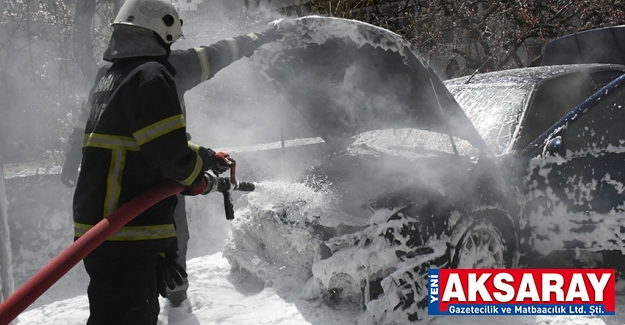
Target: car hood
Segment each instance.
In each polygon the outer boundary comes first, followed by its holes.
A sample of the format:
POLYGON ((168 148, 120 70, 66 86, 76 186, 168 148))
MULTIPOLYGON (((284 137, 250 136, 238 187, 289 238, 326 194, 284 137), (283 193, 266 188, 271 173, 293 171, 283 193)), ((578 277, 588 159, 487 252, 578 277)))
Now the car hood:
POLYGON ((313 16, 296 19, 288 24, 279 22, 279 27, 290 26, 283 39, 261 47, 253 57, 254 62, 264 76, 272 82, 322 139, 330 143, 343 143, 355 135, 365 131, 405 127, 422 129, 451 134, 467 140, 482 151, 490 152, 483 139, 438 77, 409 44, 398 35, 382 28, 354 20, 313 16))

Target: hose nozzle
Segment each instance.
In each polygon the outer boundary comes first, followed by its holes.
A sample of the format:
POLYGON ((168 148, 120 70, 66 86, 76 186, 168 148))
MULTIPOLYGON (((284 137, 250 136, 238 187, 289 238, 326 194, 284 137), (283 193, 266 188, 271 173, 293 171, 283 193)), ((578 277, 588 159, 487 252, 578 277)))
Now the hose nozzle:
POLYGON ((229 177, 217 177, 217 188, 216 190, 223 193, 229 191, 234 190, 246 192, 250 192, 255 190, 255 184, 251 182, 246 182, 236 181, 234 184, 231 182, 229 177))
POLYGON ((216 191, 223 193, 225 213, 227 220, 234 220, 234 208, 232 200, 231 191, 235 190, 247 192, 253 191, 255 187, 254 183, 248 182, 238 182, 240 181, 231 182, 231 179, 227 177, 216 177, 217 182, 217 186, 216 191))

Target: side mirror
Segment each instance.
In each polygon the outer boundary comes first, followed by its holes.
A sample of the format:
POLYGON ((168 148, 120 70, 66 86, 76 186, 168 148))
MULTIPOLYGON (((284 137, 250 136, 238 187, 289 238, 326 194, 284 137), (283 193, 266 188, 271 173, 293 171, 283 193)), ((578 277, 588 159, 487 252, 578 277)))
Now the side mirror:
POLYGON ((554 156, 558 155, 560 156, 564 156, 565 148, 564 143, 561 137, 562 136, 558 136, 553 138, 549 141, 545 147, 545 151, 544 152, 549 155, 554 156))

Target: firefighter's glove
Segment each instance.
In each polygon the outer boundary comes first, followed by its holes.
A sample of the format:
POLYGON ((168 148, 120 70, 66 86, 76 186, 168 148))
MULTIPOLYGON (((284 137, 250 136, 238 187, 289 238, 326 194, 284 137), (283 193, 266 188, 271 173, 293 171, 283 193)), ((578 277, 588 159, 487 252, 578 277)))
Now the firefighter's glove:
POLYGON ((279 33, 278 34, 278 30, 277 25, 273 24, 270 24, 269 27, 262 32, 256 34, 259 39, 260 43, 264 44, 267 43, 281 39, 283 35, 279 33))
POLYGON ((167 288, 173 290, 177 286, 181 286, 185 283, 184 279, 188 277, 188 275, 184 268, 177 260, 178 255, 174 252, 168 252, 160 254, 159 262, 157 268, 157 285, 159 293, 163 298, 167 297, 167 288))
POLYGON ((210 170, 218 176, 220 174, 227 171, 233 163, 233 161, 229 154, 225 152, 216 152, 208 148, 200 147, 199 152, 200 157, 203 161, 203 167, 206 172, 210 170))
POLYGON ((205 195, 216 190, 218 186, 218 178, 208 173, 202 172, 198 177, 193 183, 192 185, 186 187, 184 191, 180 194, 184 195, 191 196, 201 195, 205 195))
POLYGON ((263 45, 281 39, 284 35, 283 31, 285 30, 283 27, 282 31, 276 21, 269 24, 268 28, 261 32, 248 34, 245 36, 249 39, 249 43, 240 48, 241 53, 246 57, 251 57, 258 48, 263 45))
POLYGON ((61 180, 63 184, 70 188, 72 188, 76 185, 79 166, 82 158, 77 155, 69 155, 66 160, 62 167, 61 180))
POLYGON ((216 152, 214 156, 216 160, 214 164, 211 168, 212 171, 217 175, 218 175, 227 171, 228 171, 233 163, 233 161, 229 154, 225 152, 216 152))

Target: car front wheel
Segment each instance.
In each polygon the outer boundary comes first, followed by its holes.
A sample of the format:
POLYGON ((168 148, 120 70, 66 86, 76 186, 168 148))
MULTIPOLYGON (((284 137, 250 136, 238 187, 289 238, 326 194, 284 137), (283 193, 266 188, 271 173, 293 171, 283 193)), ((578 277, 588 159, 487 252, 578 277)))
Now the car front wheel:
POLYGON ((498 213, 498 216, 471 218, 465 222, 469 227, 461 227, 464 231, 456 245, 451 262, 451 267, 456 268, 511 268, 516 267, 516 236, 514 230, 506 221, 500 220, 495 220, 502 214, 498 213))

